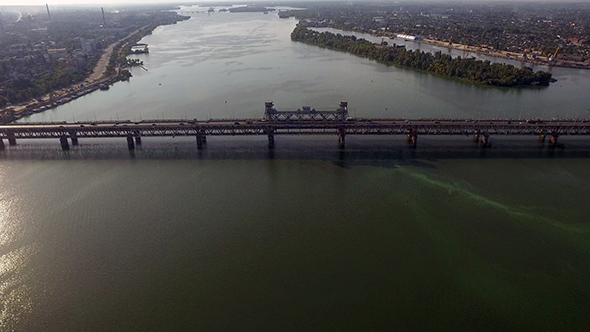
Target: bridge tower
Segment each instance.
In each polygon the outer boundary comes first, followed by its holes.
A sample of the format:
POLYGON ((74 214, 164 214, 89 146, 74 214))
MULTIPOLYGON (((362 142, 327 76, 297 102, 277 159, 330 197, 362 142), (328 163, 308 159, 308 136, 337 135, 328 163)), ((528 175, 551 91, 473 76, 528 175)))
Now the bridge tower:
POLYGON ((265 101, 265 119, 272 122, 289 121, 345 121, 348 117, 348 101, 341 101, 337 110, 333 111, 319 111, 309 106, 302 106, 302 108, 295 111, 277 111, 274 107, 273 101, 265 101))

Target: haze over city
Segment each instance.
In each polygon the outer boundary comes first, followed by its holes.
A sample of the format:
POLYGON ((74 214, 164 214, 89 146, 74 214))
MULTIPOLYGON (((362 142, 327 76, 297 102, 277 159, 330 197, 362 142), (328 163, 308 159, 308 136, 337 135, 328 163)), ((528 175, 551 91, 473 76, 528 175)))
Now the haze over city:
MULTIPOLYGON (((0 6, 9 5, 43 5, 47 4, 52 5, 74 5, 78 4, 91 5, 120 4, 142 4, 165 3, 175 3, 179 4, 194 3, 213 3, 217 2, 224 3, 228 3, 228 1, 208 1, 204 0, 198 1, 188 1, 190 2, 173 0, 125 0, 121 1, 115 0, 27 0, 23 1, 19 0, 0 0, 0 6)), ((488 0, 484 1, 480 0, 465 0, 459 2, 468 3, 503 2, 511 2, 504 0, 488 0)), ((408 0, 399 2, 444 2, 442 1, 451 2, 453 1, 439 0, 408 0)), ((558 3, 563 1, 551 0, 520 0, 516 2, 554 2, 558 3)), ((370 0, 362 1, 357 0, 351 2, 377 2, 396 3, 391 1, 372 1, 370 0)), ((243 0, 231 1, 232 3, 251 3, 252 1, 243 0)), ((297 1, 274 1, 277 2, 300 2, 311 1, 309 0, 301 0, 297 1)), ((570 0, 566 2, 587 2, 587 0, 570 0)), ((341 3, 346 1, 335 0, 334 3, 341 3)))

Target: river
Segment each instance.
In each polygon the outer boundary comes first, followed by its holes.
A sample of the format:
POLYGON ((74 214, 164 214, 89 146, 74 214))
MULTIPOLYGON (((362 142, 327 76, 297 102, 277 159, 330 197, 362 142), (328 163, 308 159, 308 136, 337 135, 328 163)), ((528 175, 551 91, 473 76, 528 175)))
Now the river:
MULTIPOLYGON (((560 137, 566 148, 553 150, 538 144, 534 137, 494 138, 492 149, 480 149, 468 138, 420 137, 417 149, 409 149, 401 137, 347 137, 347 149, 338 150, 335 137, 282 137, 277 137, 275 151, 268 152, 265 138, 210 137, 204 151, 196 151, 194 138, 146 138, 141 148, 130 154, 123 139, 80 140, 80 146, 63 153, 57 141, 22 141, 0 153, 0 331, 250 331, 273 330, 321 331, 348 330, 555 330, 584 331, 590 323, 590 208, 586 201, 590 186, 590 142, 583 138, 560 137)), ((133 68, 133 79, 30 118, 25 121, 57 120, 240 117, 262 117, 264 100, 274 100, 279 110, 309 105, 318 108, 336 108, 340 100, 348 100, 353 116, 478 117, 587 117, 589 71, 552 68, 557 82, 543 89, 502 89, 477 86, 380 64, 344 54, 289 41, 295 20, 282 20, 272 13, 234 13, 194 14, 190 20, 162 27, 141 41, 150 45, 150 54, 138 56, 148 70, 133 68)))

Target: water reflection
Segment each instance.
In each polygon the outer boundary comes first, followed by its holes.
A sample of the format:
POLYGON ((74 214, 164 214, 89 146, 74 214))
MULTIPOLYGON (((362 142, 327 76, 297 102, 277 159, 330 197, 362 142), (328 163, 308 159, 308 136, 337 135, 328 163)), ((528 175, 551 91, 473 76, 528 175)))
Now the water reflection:
POLYGON ((267 139, 260 137, 233 138, 225 137, 210 137, 202 149, 198 149, 192 138, 180 137, 164 139, 156 138, 143 138, 142 143, 132 150, 128 150, 127 145, 119 140, 105 139, 80 140, 80 146, 72 146, 69 151, 63 151, 57 143, 51 140, 19 142, 17 146, 7 148, 0 156, 0 160, 124 160, 128 159, 153 160, 199 159, 204 160, 328 160, 344 168, 357 164, 387 165, 392 164, 414 164, 421 160, 491 159, 564 158, 590 158, 590 138, 563 136, 559 138, 563 146, 553 147, 546 143, 540 145, 534 136, 503 136, 491 138, 492 146, 486 147, 474 142, 471 137, 420 136, 417 145, 407 144, 405 137, 356 137, 348 135, 344 150, 338 147, 337 138, 322 137, 291 137, 277 136, 274 149, 269 149, 267 139))

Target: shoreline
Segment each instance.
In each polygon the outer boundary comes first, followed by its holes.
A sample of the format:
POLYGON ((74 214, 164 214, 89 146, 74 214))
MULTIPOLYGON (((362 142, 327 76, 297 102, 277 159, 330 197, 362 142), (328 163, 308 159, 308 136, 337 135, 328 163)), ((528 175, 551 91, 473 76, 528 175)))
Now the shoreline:
MULTIPOLYGON (((528 58, 524 58, 524 54, 515 52, 502 51, 466 45, 464 44, 450 43, 433 39, 426 38, 418 40, 418 43, 423 42, 430 45, 443 47, 481 55, 500 58, 528 63, 534 65, 549 67, 558 67, 584 69, 590 69, 590 62, 580 62, 561 60, 549 61, 549 58, 544 56, 537 56, 535 60, 528 58)), ((382 37, 384 36, 373 35, 376 37, 382 37)))
POLYGON ((139 39, 151 34, 159 25, 149 28, 150 24, 135 30, 119 40, 112 43, 104 50, 96 64, 91 74, 82 81, 61 89, 50 92, 40 97, 32 99, 21 104, 8 106, 0 109, 0 123, 10 123, 31 115, 36 113, 40 113, 57 107, 79 98, 97 90, 108 90, 109 86, 125 78, 120 75, 120 63, 114 66, 119 69, 109 76, 107 71, 111 59, 115 51, 120 52, 124 46, 123 43, 127 42, 139 33, 139 39))
POLYGON ((0 111, 1 114, 11 109, 14 113, 12 122, 30 115, 52 109, 100 89, 119 81, 118 73, 107 76, 106 71, 111 57, 117 45, 126 41, 134 35, 147 27, 146 26, 132 32, 125 37, 111 44, 103 51, 92 72, 84 81, 72 85, 46 94, 38 98, 33 99, 20 105, 6 107, 0 111))
MULTIPOLYGON (((558 59, 553 61, 549 61, 549 57, 543 56, 536 56, 536 58, 525 58, 523 53, 503 51, 455 43, 451 43, 435 39, 425 38, 421 38, 416 41, 397 38, 395 34, 384 34, 367 32, 363 31, 349 30, 328 26, 321 28, 328 28, 345 32, 368 34, 373 37, 380 38, 387 38, 391 40, 402 40, 406 42, 422 43, 434 46, 436 46, 487 56, 511 60, 529 64, 547 67, 557 67, 579 69, 590 69, 590 60, 585 62, 580 62, 558 59)), ((309 28, 314 28, 314 26, 306 26, 309 28)))

